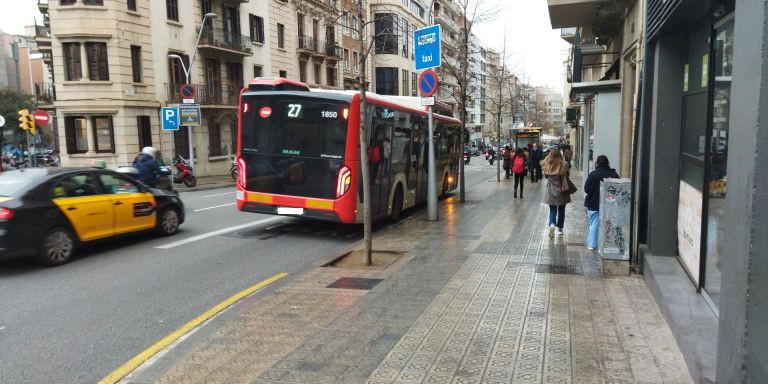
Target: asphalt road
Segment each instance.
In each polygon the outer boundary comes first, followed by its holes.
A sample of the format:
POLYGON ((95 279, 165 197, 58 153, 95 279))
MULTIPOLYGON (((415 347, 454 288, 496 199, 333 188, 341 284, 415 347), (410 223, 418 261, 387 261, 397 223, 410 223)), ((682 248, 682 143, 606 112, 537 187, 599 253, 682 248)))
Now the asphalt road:
MULTIPOLYGON (((351 249, 362 239, 362 228, 358 226, 328 224, 299 219, 238 212, 234 204, 234 191, 227 189, 183 193, 181 197, 186 206, 187 220, 177 235, 165 238, 149 235, 141 235, 103 243, 83 249, 74 261, 58 268, 42 268, 29 261, 0 262, 0 383, 94 383, 157 341, 221 301, 254 284, 281 272, 290 274, 285 280, 322 260, 328 260, 351 249)), ((473 157, 471 165, 467 167, 467 187, 492 178, 494 169, 480 157, 473 157)))

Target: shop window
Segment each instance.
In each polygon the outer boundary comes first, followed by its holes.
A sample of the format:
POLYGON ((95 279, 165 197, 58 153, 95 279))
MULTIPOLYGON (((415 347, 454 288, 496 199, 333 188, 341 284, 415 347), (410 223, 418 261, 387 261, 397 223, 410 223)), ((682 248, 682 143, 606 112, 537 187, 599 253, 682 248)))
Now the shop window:
POLYGON ((102 153, 114 153, 114 133, 113 129, 112 116, 92 116, 92 122, 95 146, 95 151, 102 153))
POLYGON ((65 116, 65 130, 67 153, 72 154, 84 153, 88 151, 87 126, 87 119, 83 116, 65 116))

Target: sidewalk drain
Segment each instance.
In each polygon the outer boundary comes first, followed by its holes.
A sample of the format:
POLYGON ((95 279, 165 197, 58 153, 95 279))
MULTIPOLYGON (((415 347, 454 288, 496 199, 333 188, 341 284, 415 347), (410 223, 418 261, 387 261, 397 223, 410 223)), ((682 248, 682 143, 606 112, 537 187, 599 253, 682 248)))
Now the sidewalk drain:
POLYGON ((547 264, 536 264, 536 273, 558 274, 577 275, 582 275, 583 273, 582 267, 577 265, 569 265, 547 264))
POLYGON ((463 204, 466 205, 476 205, 480 203, 480 200, 465 200, 463 204))
POLYGON ((329 285, 325 288, 357 289, 360 290, 370 290, 384 279, 362 278, 346 277, 342 277, 329 285))

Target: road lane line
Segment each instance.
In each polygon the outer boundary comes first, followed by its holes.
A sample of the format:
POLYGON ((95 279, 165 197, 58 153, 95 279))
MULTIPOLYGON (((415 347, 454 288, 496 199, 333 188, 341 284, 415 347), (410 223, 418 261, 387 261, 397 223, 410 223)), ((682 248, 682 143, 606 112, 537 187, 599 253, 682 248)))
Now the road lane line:
POLYGON ((287 273, 279 273, 248 288, 239 292, 225 300, 188 322, 178 329, 165 337, 131 359, 98 382, 100 384, 114 384, 132 372, 148 360, 168 346, 212 317, 244 298, 254 293, 287 276, 287 273))
POLYGON ((219 196, 227 195, 232 194, 234 194, 234 192, 228 192, 224 193, 215 194, 200 196, 203 198, 219 196))
POLYGON ((157 249, 169 249, 211 237, 259 225, 279 221, 287 218, 278 216, 250 223, 233 226, 210 232, 205 233, 155 247, 157 249))
POLYGON ((196 212, 208 210, 218 208, 235 205, 236 203, 234 202, 232 203, 230 203, 209 207, 197 209, 194 210, 194 212, 196 212))

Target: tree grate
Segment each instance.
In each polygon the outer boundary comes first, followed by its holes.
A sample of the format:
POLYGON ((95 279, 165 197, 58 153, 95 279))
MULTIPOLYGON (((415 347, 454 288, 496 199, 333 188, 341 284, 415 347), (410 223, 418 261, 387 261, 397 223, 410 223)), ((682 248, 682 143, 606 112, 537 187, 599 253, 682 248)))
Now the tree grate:
POLYGON ((370 290, 384 279, 362 278, 346 277, 342 277, 329 285, 325 288, 357 289, 360 290, 370 290))
POLYGON ((570 265, 548 264, 536 264, 536 273, 555 274, 580 275, 584 274, 583 273, 582 267, 577 265, 570 265))

